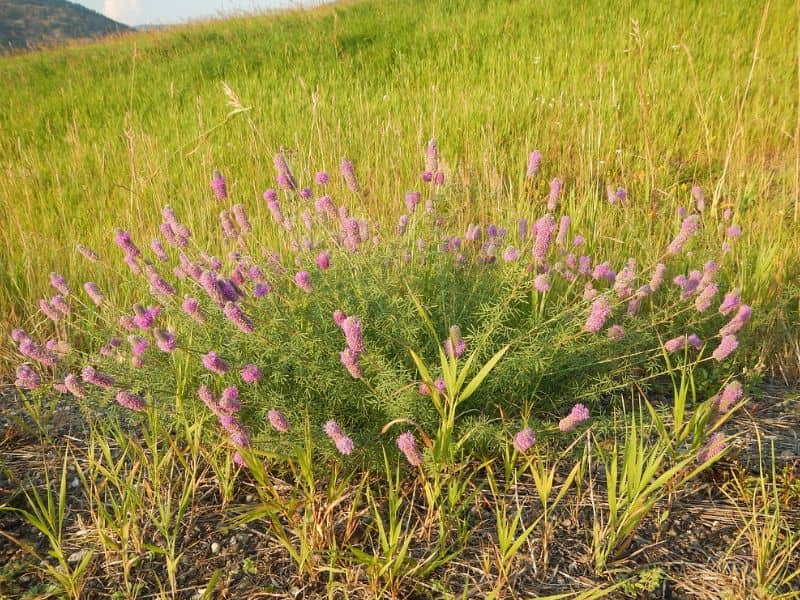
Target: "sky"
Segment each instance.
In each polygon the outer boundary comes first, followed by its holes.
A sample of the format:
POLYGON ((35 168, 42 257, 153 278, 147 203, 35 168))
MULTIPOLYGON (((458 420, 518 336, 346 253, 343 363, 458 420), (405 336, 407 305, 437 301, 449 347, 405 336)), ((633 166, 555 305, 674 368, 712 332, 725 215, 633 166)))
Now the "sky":
POLYGON ((173 24, 195 19, 219 16, 231 13, 254 12, 277 8, 284 8, 292 6, 308 6, 320 4, 322 0, 72 0, 117 21, 128 25, 159 24, 173 24))

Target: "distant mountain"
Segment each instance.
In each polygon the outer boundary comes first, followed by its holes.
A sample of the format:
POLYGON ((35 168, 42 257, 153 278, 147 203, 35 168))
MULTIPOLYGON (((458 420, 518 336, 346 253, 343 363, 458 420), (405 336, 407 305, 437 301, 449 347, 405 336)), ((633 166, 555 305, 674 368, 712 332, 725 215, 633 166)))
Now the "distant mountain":
POLYGON ((130 31, 130 27, 112 20, 83 6, 64 0, 0 0, 0 53, 4 50, 34 48, 39 46, 62 42, 70 39, 89 38, 96 38, 112 33, 130 31))

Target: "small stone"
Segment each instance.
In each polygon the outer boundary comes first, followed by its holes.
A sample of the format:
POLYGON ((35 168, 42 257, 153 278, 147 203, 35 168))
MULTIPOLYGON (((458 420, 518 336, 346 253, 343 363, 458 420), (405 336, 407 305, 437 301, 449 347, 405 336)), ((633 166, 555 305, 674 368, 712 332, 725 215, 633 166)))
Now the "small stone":
POLYGON ((221 548, 220 544, 217 542, 213 542, 211 545, 211 550, 212 554, 218 554, 221 548))
POLYGON ((89 550, 87 549, 82 549, 70 554, 67 558, 68 563, 75 563, 80 561, 88 554, 89 550))
POLYGON ((79 487, 80 483, 80 481, 78 477, 74 477, 70 483, 70 487, 74 489, 75 488, 79 487))

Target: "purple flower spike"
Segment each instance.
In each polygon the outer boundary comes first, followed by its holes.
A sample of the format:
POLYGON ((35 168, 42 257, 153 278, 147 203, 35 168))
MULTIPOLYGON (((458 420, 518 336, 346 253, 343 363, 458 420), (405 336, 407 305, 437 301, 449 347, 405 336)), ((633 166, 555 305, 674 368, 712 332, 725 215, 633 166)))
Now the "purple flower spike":
POLYGON ((96 252, 84 245, 78 243, 77 248, 78 252, 86 259, 92 262, 96 262, 100 259, 96 252))
POLYGON ((408 213, 413 213, 417 205, 421 202, 421 193, 416 191, 411 191, 406 193, 405 198, 405 202, 408 213))
POLYGON ((350 455, 353 451, 355 447, 352 438, 345 436, 343 436, 336 439, 335 442, 338 451, 343 455, 350 455))
POLYGON ((434 175, 434 179, 433 181, 435 186, 443 186, 445 181, 445 176, 444 172, 440 171, 437 171, 434 175))
POLYGON ((252 321, 241 309, 238 304, 229 301, 225 305, 223 310, 225 317, 234 324, 244 333, 249 334, 254 332, 255 328, 252 321))
POLYGON ((346 348, 340 352, 340 361, 354 379, 360 379, 364 376, 358 359, 358 355, 351 348, 346 348))
POLYGON ((41 377, 27 365, 21 365, 17 367, 15 374, 16 377, 15 382, 15 386, 21 388, 31 390, 38 388, 41 384, 41 377))
POLYGON ((40 299, 38 303, 40 309, 42 313, 54 322, 58 322, 61 318, 61 313, 55 309, 50 302, 44 299, 40 299))
POLYGON ((687 343, 692 346, 697 350, 701 349, 703 345, 702 339, 696 334, 692 332, 687 338, 687 343))
POLYGON ((270 424, 277 432, 285 433, 290 430, 290 425, 285 415, 276 409, 269 410, 267 416, 270 424))
POLYGON ((57 273, 50 273, 50 285, 60 293, 64 296, 70 296, 70 290, 64 277, 57 273))
POLYGON ((569 232, 569 228, 571 223, 571 219, 569 215, 563 215, 560 220, 559 225, 559 229, 556 238, 556 245, 560 248, 565 248, 569 232))
POLYGON ((252 229, 252 227, 247 216, 244 206, 241 204, 237 204, 232 207, 233 216, 239 228, 242 233, 249 233, 252 229))
POLYGON ((235 451, 232 455, 232 459, 233 463, 240 467, 247 467, 247 462, 239 451, 235 451))
POLYGON ((262 378, 262 374, 256 365, 252 364, 248 364, 243 367, 240 372, 242 379, 245 383, 251 384, 259 382, 262 378))
POLYGON ((607 334, 609 339, 613 341, 618 341, 624 338, 625 332, 623 328, 619 325, 612 325, 608 330, 607 334))
POLYGON ((716 432, 710 436, 707 442, 699 452, 697 458, 698 463, 703 464, 711 460, 725 450, 726 446, 727 446, 724 435, 720 432, 716 432))
POLYGON ((549 249, 552 236, 555 229, 555 221, 552 216, 547 215, 537 220, 534 226, 535 240, 532 252, 533 257, 540 263, 543 262, 549 249))
POLYGON ((100 306, 104 302, 105 298, 97 285, 93 282, 86 282, 83 287, 86 293, 95 305, 100 306))
POLYGON ((578 403, 571 409, 570 414, 559 422, 559 429, 563 432, 570 432, 584 422, 589 419, 589 410, 585 405, 578 403))
POLYGON ((315 179, 315 183, 322 186, 328 183, 329 177, 328 173, 324 171, 316 172, 315 179))
POLYGON ((740 304, 740 290, 737 288, 726 294, 719 308, 720 314, 727 315, 738 308, 740 304))
POLYGON ((458 325, 452 325, 450 329, 449 337, 444 344, 444 349, 447 356, 456 358, 460 358, 464 353, 466 349, 466 343, 462 336, 460 328, 458 325))
POLYGON ((542 159, 542 155, 540 151, 534 150, 529 154, 526 175, 527 178, 534 178, 538 174, 540 167, 542 159))
POLYGON ((161 351, 167 353, 172 353, 177 347, 176 337, 169 331, 162 329, 155 329, 153 333, 156 340, 156 344, 161 351))
POLYGON ((439 166, 438 157, 438 145, 435 138, 431 138, 427 145, 425 155, 425 168, 427 172, 436 172, 439 166))
POLYGON ((517 248, 513 246, 509 246, 505 251, 503 255, 504 262, 514 262, 518 260, 520 256, 520 252, 517 248))
POLYGON ((202 362, 204 367, 208 370, 219 375, 224 375, 228 372, 229 368, 227 364, 217 353, 211 351, 203 356, 202 362))
POLYGON ((719 334, 722 337, 730 336, 741 330, 750 318, 752 311, 750 306, 742 304, 739 307, 735 316, 725 325, 720 329, 719 334))
POLYGON ((233 386, 227 386, 220 395, 219 406, 226 414, 233 414, 239 412, 241 405, 238 396, 239 392, 237 387, 233 386))
POLYGON ((273 162, 277 172, 277 179, 279 187, 286 190, 294 190, 296 187, 296 183, 286 160, 283 154, 279 153, 274 156, 273 162))
POLYGON ((213 171, 213 176, 211 180, 211 186, 215 196, 219 200, 223 200, 227 198, 227 191, 226 180, 218 170, 213 171))
POLYGON ((743 389, 741 384, 737 381, 733 381, 724 388, 722 393, 715 404, 717 409, 720 413, 726 413, 738 402, 743 398, 743 389))
POLYGON ((563 183, 560 178, 556 177, 551 181, 550 186, 550 191, 548 199, 548 211, 552 212, 555 211, 562 191, 563 183))
POLYGON ((201 324, 205 322, 205 317, 202 312, 198 300, 187 295, 182 302, 182 308, 186 314, 192 317, 197 322, 201 324))
POLYGON ((64 385, 71 394, 77 398, 84 398, 87 394, 86 390, 76 375, 71 373, 66 375, 64 381, 64 385))
POLYGON ((321 270, 327 270, 330 266, 330 252, 320 252, 317 256, 315 260, 317 267, 321 270))
POLYGON ((324 431, 329 438, 333 439, 344 436, 344 434, 337 422, 333 420, 328 420, 323 427, 324 431))
POLYGON ((529 428, 524 428, 515 435, 513 441, 513 446, 516 451, 520 453, 525 453, 535 444, 535 434, 533 430, 529 428))
POLYGON ((100 372, 90 366, 82 368, 81 377, 84 382, 106 389, 111 389, 114 385, 114 381, 112 377, 106 374, 100 372))
POLYGON ((333 319, 337 326, 342 327, 343 323, 348 316, 340 309, 336 309, 333 314, 333 319))
POLYGON ((443 378, 439 377, 434 382, 434 387, 440 395, 441 394, 445 394, 447 390, 446 388, 446 384, 443 378))
POLYGON ((297 286, 302 290, 307 293, 312 293, 313 291, 310 275, 307 271, 299 271, 294 277, 294 281, 297 286))
POLYGON ((145 401, 141 397, 126 390, 120 390, 116 396, 117 403, 124 407, 136 412, 143 411, 146 407, 145 401))
POLYGON ((355 175, 354 167, 351 161, 346 158, 342 158, 340 165, 341 173, 349 190, 354 193, 359 192, 359 185, 355 175))
POLYGON ((712 354, 713 358, 719 362, 723 361, 731 355, 738 347, 738 339, 733 335, 727 335, 721 338, 720 343, 712 354))
POLYGON ((123 250, 125 254, 134 258, 138 258, 141 254, 140 249, 133 243, 130 232, 117 228, 115 232, 114 242, 123 250))
POLYGON ((604 326, 606 321, 611 314, 612 310, 608 299, 604 296, 599 296, 593 301, 591 311, 583 330, 590 333, 598 333, 604 326))
POLYGON ((714 298, 718 291, 718 285, 711 283, 704 287, 702 291, 698 294, 695 300, 695 306, 697 311, 702 313, 710 307, 714 298))
POLYGON ((354 354, 360 354, 364 352, 364 344, 362 330, 362 322, 358 317, 350 316, 345 319, 342 323, 341 326, 345 336, 348 347, 354 354))
POLYGON ((420 177, 421 177, 422 182, 429 183, 433 181, 433 177, 434 177, 433 173, 430 171, 423 171, 420 177))
POLYGON ((681 225, 680 231, 668 246, 666 252, 670 255, 676 255, 680 253, 689 239, 699 228, 699 217, 695 214, 684 219, 681 225))
POLYGON ((545 293, 551 289, 550 277, 548 273, 542 273, 537 275, 534 279, 533 284, 534 288, 540 293, 545 293))
POLYGON ((396 440, 397 447, 401 450, 410 464, 415 467, 421 465, 423 458, 421 453, 417 446, 414 435, 410 431, 399 435, 396 440))
POLYGON ((19 343, 18 349, 21 354, 45 366, 51 367, 55 367, 58 360, 57 356, 41 347, 33 341, 33 339, 29 337, 23 337, 19 343))
POLYGON ((667 352, 674 352, 685 349, 688 340, 686 335, 682 335, 669 340, 664 344, 664 347, 667 352))

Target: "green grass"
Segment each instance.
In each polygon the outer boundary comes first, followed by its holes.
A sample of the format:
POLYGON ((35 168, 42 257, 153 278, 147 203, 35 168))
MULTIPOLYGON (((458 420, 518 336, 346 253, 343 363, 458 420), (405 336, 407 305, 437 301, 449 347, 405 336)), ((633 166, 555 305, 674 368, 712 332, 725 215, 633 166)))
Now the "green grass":
MULTIPOLYGON (((276 16, 205 23, 168 31, 132 35, 108 42, 5 58, 0 61, 0 82, 7 91, 0 99, 0 156, 4 175, 0 237, 0 323, 31 325, 32 301, 46 293, 48 271, 55 270, 76 281, 88 277, 85 263, 73 249, 78 241, 119 259, 109 243, 114 225, 129 226, 135 238, 158 222, 160 207, 169 202, 200 236, 219 226, 208 183, 213 168, 223 169, 234 197, 266 219, 260 193, 273 182, 272 155, 283 146, 295 160, 301 182, 309 182, 313 167, 335 171, 341 155, 353 159, 365 191, 357 201, 373 217, 392 223, 401 212, 404 190, 418 186, 422 145, 436 135, 463 219, 513 213, 546 195, 547 183, 555 174, 566 178, 567 206, 577 230, 595 230, 595 246, 618 251, 621 263, 633 249, 656 256, 677 227, 676 206, 688 204, 691 184, 698 183, 719 206, 732 206, 746 234, 734 257, 744 293, 777 335, 764 338, 770 348, 790 338, 798 319, 796 294, 785 286, 799 275, 800 239, 797 232, 800 191, 800 140, 798 136, 798 8, 789 0, 762 3, 594 2, 577 7, 558 2, 490 2, 444 0, 430 3, 362 1, 276 16), (522 187, 526 152, 535 147, 545 154, 542 176, 534 193, 522 187), (627 186, 633 203, 627 211, 600 210, 606 183, 627 186), (236 111, 222 87, 226 82, 248 110, 236 111), (620 228, 636 231, 621 243, 612 235, 620 228)), ((91 274, 106 289, 114 274, 91 274)))

